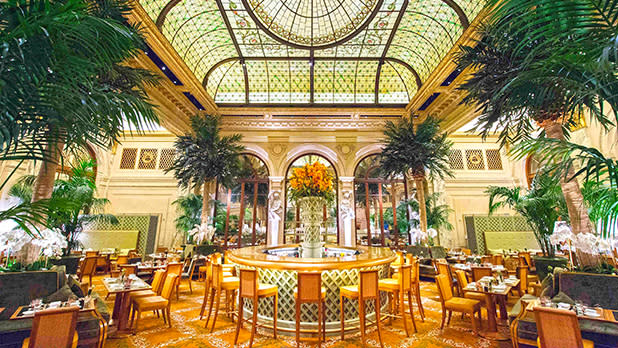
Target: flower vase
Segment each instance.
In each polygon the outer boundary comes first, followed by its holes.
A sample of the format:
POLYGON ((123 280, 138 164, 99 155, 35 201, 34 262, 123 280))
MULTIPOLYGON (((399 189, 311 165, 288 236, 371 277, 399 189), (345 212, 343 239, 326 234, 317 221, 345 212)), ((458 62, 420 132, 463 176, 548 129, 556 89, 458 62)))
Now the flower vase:
POLYGON ((300 221, 304 230, 304 237, 302 245, 303 251, 303 257, 316 258, 321 257, 321 232, 320 234, 321 227, 324 221, 323 214, 323 208, 327 201, 322 197, 310 196, 312 197, 304 197, 299 199, 298 202, 300 210, 300 221))

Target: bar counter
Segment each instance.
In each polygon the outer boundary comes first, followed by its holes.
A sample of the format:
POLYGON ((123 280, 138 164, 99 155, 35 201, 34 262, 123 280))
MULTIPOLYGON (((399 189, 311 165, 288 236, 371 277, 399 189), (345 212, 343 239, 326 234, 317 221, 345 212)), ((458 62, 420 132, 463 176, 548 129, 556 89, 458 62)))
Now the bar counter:
MULTIPOLYGON (((296 272, 301 271, 309 271, 322 272, 322 286, 326 288, 326 304, 325 309, 327 334, 335 335, 340 333, 339 286, 358 285, 358 270, 379 270, 380 278, 389 277, 390 264, 396 260, 396 254, 388 248, 359 246, 354 248, 326 244, 324 248, 327 255, 321 258, 305 258, 291 255, 299 245, 286 245, 271 247, 259 246, 236 249, 228 252, 226 261, 234 264, 239 268, 255 268, 259 270, 260 282, 277 285, 279 294, 278 313, 278 333, 293 335, 295 326, 295 301, 293 293, 296 286, 296 272)), ((308 334, 317 333, 317 305, 308 304, 301 307, 301 333, 308 334)), ((346 302, 344 309, 346 331, 358 330, 359 323, 358 318, 357 303, 346 302)), ((266 300, 259 303, 258 321, 265 327, 272 328, 272 301, 266 300)), ((252 315, 251 305, 247 304, 244 314, 246 318, 252 315)), ((368 305, 368 318, 373 320, 374 310, 372 305, 368 305)), ((387 305, 386 295, 383 293, 381 303, 384 311, 387 305)))

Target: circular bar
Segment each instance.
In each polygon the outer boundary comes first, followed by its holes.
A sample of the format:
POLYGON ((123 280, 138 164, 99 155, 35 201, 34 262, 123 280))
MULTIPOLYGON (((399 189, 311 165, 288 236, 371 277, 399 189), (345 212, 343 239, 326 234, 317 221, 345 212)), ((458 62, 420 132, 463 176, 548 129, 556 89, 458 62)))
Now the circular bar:
MULTIPOLYGON (((322 285, 326 290, 325 312, 327 334, 340 334, 340 305, 339 290, 340 286, 358 285, 358 270, 378 270, 381 278, 388 277, 391 263, 397 259, 396 254, 388 248, 359 246, 354 248, 326 244, 322 250, 322 258, 302 258, 302 248, 298 245, 286 245, 271 247, 259 246, 249 247, 233 250, 226 253, 227 260, 240 268, 254 268, 259 270, 260 282, 277 285, 279 295, 277 328, 283 334, 293 334, 295 330, 295 306, 294 291, 297 285, 296 280, 296 272, 322 272, 322 285)), ((317 332, 317 304, 304 304, 301 309, 301 334, 305 335, 317 332)), ((358 330, 358 303, 346 301, 344 306, 346 331, 358 330)), ((272 328, 272 301, 265 300, 259 302, 258 317, 259 325, 272 328)), ((367 311, 370 321, 375 317, 373 305, 369 304, 367 311)), ((252 316, 252 307, 248 303, 245 307, 244 317, 252 316)), ((387 305, 387 297, 382 293, 381 303, 384 310, 387 305)))

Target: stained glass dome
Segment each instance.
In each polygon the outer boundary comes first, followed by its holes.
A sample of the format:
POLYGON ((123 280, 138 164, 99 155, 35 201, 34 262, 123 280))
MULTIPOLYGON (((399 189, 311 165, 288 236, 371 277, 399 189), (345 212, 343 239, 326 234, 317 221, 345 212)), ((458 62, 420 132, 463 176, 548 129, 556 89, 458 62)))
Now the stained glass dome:
POLYGON ((249 12, 265 32, 277 40, 300 47, 309 48, 327 47, 346 40, 352 36, 371 20, 376 13, 382 0, 243 0, 251 11, 249 12))
POLYGON ((141 5, 161 32, 195 75, 215 102, 221 106, 260 106, 283 105, 306 106, 406 106, 482 9, 485 0, 140 0, 141 5))

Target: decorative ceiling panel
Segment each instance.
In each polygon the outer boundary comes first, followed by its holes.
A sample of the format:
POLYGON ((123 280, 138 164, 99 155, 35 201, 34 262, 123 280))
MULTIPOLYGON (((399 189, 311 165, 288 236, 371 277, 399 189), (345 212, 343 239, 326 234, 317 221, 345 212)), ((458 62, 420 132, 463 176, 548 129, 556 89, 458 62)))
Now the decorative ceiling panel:
POLYGON ((314 104, 318 105, 359 104, 407 104, 482 8, 484 0, 178 0, 140 0, 141 5, 218 104, 314 104))

